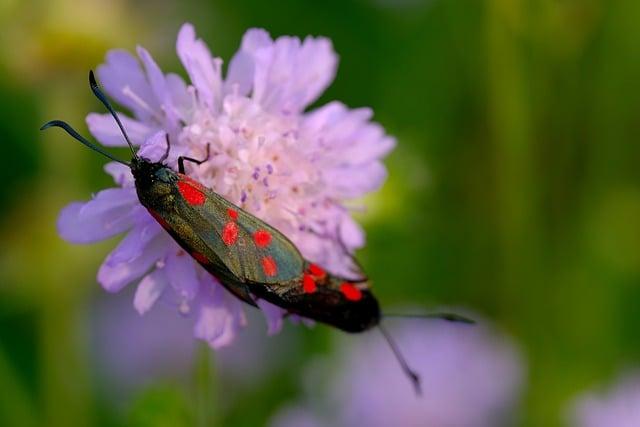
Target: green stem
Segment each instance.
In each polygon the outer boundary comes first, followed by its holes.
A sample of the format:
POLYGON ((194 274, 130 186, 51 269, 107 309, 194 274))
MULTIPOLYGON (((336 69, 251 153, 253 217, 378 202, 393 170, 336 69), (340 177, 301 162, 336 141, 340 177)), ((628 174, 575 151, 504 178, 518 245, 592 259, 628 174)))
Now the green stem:
POLYGON ((201 344, 196 351, 194 363, 195 412, 196 414, 196 425, 202 427, 212 427, 218 425, 217 403, 215 398, 216 394, 216 374, 213 353, 209 346, 205 344, 201 344))

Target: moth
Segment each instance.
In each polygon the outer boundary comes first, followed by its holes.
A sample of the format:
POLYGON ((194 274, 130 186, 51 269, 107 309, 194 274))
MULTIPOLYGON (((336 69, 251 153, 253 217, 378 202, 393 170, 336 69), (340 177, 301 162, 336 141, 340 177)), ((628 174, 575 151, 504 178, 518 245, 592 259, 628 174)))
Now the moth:
MULTIPOLYGON (((120 160, 83 137, 66 122, 55 120, 46 123, 40 128, 59 127, 86 146, 113 160, 129 167, 135 180, 136 191, 140 202, 175 241, 230 292, 245 303, 256 307, 256 299, 263 299, 284 309, 289 313, 312 319, 350 333, 356 333, 379 327, 404 371, 419 392, 419 377, 408 365, 388 333, 380 323, 382 317, 378 301, 371 292, 369 279, 365 276, 355 279, 340 277, 305 259, 295 245, 281 232, 185 174, 185 161, 200 165, 208 160, 209 146, 206 159, 178 157, 178 172, 164 164, 170 152, 170 142, 167 136, 167 150, 157 163, 138 156, 121 122, 110 103, 97 84, 93 72, 89 72, 89 82, 91 90, 113 116, 133 155, 130 163, 120 160)), ((420 316, 469 323, 473 322, 458 315, 438 313, 420 316)))

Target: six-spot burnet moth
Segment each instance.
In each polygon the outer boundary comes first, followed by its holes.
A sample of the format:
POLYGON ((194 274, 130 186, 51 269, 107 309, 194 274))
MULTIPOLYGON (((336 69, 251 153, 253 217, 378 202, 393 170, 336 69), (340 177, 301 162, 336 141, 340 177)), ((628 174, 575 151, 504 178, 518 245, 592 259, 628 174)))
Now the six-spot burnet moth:
MULTIPOLYGON (((408 365, 385 328, 380 324, 381 314, 378 303, 369 288, 369 280, 365 277, 356 280, 339 277, 304 259, 294 244, 279 231, 185 175, 184 161, 199 165, 207 161, 208 157, 199 160, 187 157, 178 157, 178 173, 163 163, 169 155, 170 142, 167 136, 167 149, 160 161, 152 162, 137 155, 120 120, 90 72, 89 79, 91 90, 113 116, 132 152, 132 161, 128 163, 118 159, 83 137, 64 121, 54 120, 43 125, 41 129, 57 126, 85 145, 111 159, 129 167, 134 177, 139 201, 184 250, 188 253, 204 268, 218 279, 227 290, 246 303, 256 307, 256 299, 263 299, 284 309, 289 313, 312 319, 351 333, 362 332, 377 326, 384 336, 405 373, 419 392, 419 377, 408 365)), ((420 316, 469 323, 473 321, 453 314, 429 314, 420 316)))

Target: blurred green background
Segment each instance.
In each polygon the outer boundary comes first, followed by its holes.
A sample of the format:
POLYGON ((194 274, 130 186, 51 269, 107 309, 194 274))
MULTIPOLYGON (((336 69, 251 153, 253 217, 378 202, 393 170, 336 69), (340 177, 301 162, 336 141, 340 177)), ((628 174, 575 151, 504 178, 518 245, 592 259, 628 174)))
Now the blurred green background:
MULTIPOLYGON (((94 282, 97 268, 116 240, 86 247, 70 245, 57 236, 54 223, 61 207, 112 184, 101 168, 105 160, 61 135, 45 137, 36 130, 47 119, 64 118, 87 134, 83 116, 101 109, 86 87, 86 72, 101 62, 108 48, 146 46, 164 70, 183 72, 173 49, 180 24, 190 20, 216 56, 229 60, 247 27, 264 27, 273 35, 323 35, 331 38, 341 59, 337 78, 318 104, 337 98, 352 107, 371 106, 377 119, 400 143, 387 162, 391 175, 383 190, 368 200, 369 211, 360 218, 368 233, 368 244, 359 254, 383 303, 464 306, 485 314, 520 342, 528 363, 529 376, 522 407, 523 426, 561 426, 567 403, 577 392, 607 381, 619 370, 640 361, 640 143, 640 2, 633 0, 437 0, 281 1, 276 5, 262 1, 76 1, 66 0, 34 1, 5 0, 0 3, 0 152, 3 158, 0 181, 0 425, 41 426, 262 425, 281 404, 297 396, 305 363, 316 355, 330 352, 335 332, 322 327, 309 330, 288 326, 284 334, 262 343, 265 354, 289 341, 294 351, 278 355, 273 367, 245 386, 218 370, 217 356, 198 346, 183 374, 156 374, 125 391, 112 387, 96 352, 102 339, 95 318, 105 304, 119 304, 132 314, 131 291, 109 296, 94 282)), ((260 318, 251 319, 263 333, 260 318)))

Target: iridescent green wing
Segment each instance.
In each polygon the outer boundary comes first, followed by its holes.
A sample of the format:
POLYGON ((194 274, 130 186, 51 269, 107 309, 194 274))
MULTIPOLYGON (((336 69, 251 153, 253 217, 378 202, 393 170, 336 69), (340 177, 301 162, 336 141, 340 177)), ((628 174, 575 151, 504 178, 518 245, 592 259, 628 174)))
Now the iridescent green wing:
POLYGON ((177 183, 178 193, 192 209, 192 217, 193 231, 209 250, 214 253, 237 279, 250 282, 275 284, 289 281, 302 277, 304 266, 304 260, 294 244, 280 232, 266 223, 229 202, 221 196, 183 175, 179 175, 180 179, 177 183))

